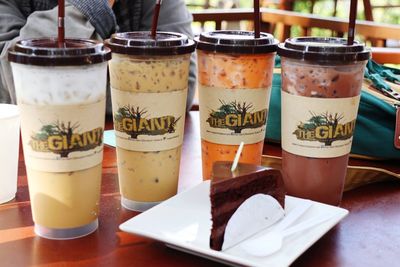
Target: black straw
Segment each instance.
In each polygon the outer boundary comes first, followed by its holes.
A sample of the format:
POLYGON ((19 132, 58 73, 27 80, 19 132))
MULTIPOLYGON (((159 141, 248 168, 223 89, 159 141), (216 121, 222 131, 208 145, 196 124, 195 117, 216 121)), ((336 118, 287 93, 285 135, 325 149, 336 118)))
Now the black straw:
POLYGON ((351 0, 350 8, 349 21, 348 30, 348 34, 347 45, 353 45, 354 41, 355 33, 355 24, 357 12, 357 0, 351 0))
POLYGON ((156 34, 158 22, 159 14, 162 2, 162 0, 157 0, 156 3, 154 10, 152 23, 151 34, 152 38, 154 39, 156 38, 156 34))
POLYGON ((259 0, 254 0, 254 31, 255 38, 259 38, 260 36, 260 5, 259 0))

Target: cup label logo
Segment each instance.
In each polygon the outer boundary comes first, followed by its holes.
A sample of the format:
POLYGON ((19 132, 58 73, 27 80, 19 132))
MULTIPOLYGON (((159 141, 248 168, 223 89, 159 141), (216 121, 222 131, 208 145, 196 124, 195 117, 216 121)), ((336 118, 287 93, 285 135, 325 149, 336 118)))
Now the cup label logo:
POLYGON ((215 128, 229 129, 236 133, 240 134, 243 129, 257 128, 262 127, 266 124, 267 114, 267 108, 260 111, 253 112, 247 112, 252 109, 253 105, 245 102, 241 103, 236 101, 228 103, 228 104, 221 100, 220 99, 221 105, 216 111, 211 111, 207 120, 206 120, 210 127, 215 128))
POLYGON ((353 135, 356 120, 351 121, 343 124, 339 122, 344 118, 343 114, 336 113, 333 115, 328 113, 322 114, 317 115, 310 111, 312 117, 305 122, 301 122, 297 125, 297 129, 293 133, 298 140, 307 141, 315 141, 323 143, 326 146, 332 146, 332 143, 336 141, 350 139, 353 135))
POLYGON ((103 128, 100 127, 80 134, 75 132, 80 125, 77 123, 71 124, 71 122, 66 123, 58 121, 54 123, 42 126, 39 132, 34 133, 31 137, 29 144, 33 151, 40 152, 51 152, 55 154, 59 154, 62 158, 68 158, 71 152, 82 151, 87 151, 102 145, 103 141, 103 128))
POLYGON ((133 139, 138 139, 138 135, 145 135, 149 136, 154 135, 164 135, 168 133, 175 133, 177 124, 181 117, 177 118, 173 116, 165 116, 152 118, 148 118, 144 117, 148 112, 147 108, 142 108, 128 105, 123 107, 118 108, 117 111, 114 115, 114 127, 116 131, 123 132, 127 133, 133 139))
POLYGON ((145 93, 132 92, 119 90, 112 88, 113 115, 117 146, 132 151, 161 151, 175 148, 183 144, 183 133, 187 92, 187 89, 169 92, 145 93))
POLYGON ((270 93, 269 88, 247 89, 229 89, 210 87, 199 85, 201 129, 201 137, 207 141, 221 144, 236 145, 242 141, 247 144, 251 144, 259 142, 263 140, 265 136, 265 131, 268 113, 268 108, 270 93))
POLYGON ((49 172, 69 172, 87 169, 102 163, 103 139, 105 112, 105 98, 95 103, 71 105, 34 105, 19 103, 22 123, 21 128, 22 137, 24 144, 24 154, 27 167, 35 170, 49 172))
POLYGON ((360 96, 345 98, 314 98, 292 95, 286 92, 282 92, 282 148, 287 151, 294 154, 303 156, 321 158, 326 158, 342 156, 350 152, 353 134, 355 129, 356 119, 360 96))

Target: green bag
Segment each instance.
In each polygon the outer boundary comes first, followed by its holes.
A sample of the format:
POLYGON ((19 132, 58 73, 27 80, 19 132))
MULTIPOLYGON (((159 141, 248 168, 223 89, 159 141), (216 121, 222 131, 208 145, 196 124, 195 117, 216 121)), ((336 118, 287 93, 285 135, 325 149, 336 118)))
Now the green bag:
MULTIPOLYGON (((400 159, 400 149, 397 149, 394 144, 394 139, 396 123, 396 111, 400 106, 400 102, 395 100, 389 101, 381 100, 386 97, 379 98, 377 93, 368 88, 368 86, 364 86, 362 91, 354 135, 352 145, 351 154, 384 159, 400 159)), ((280 142, 281 138, 281 77, 280 73, 274 73, 271 95, 270 106, 267 123, 266 137, 266 141, 276 142, 280 142)), ((384 67, 372 61, 368 61, 365 78, 370 80, 374 87, 384 90, 389 90, 385 81, 389 78, 393 82, 400 82, 400 70, 384 67)), ((280 61, 278 57, 276 67, 280 67, 280 61)), ((389 95, 394 91, 390 91, 386 94, 389 95)))

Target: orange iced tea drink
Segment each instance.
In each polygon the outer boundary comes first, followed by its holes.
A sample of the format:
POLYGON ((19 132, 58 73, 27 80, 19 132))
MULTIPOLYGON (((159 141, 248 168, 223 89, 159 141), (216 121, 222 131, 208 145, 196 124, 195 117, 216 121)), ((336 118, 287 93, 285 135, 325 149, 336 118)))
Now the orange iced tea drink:
POLYGON ((202 166, 204 180, 210 179, 212 166, 215 161, 233 161, 240 142, 243 141, 245 144, 239 161, 245 163, 261 164, 261 160, 268 110, 276 46, 276 41, 270 34, 262 34, 259 39, 255 39, 252 32, 232 31, 219 31, 201 34, 197 42, 199 95, 201 128, 202 166))

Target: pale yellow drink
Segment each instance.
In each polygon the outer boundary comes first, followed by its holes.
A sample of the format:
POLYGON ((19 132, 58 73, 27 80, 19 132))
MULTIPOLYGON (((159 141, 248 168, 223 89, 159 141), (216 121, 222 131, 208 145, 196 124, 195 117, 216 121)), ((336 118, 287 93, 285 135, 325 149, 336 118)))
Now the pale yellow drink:
MULTIPOLYGON (((181 146, 167 150, 144 151, 146 152, 127 150, 117 146, 117 154, 120 190, 123 197, 132 200, 140 202, 159 202, 169 198, 177 193, 177 189, 179 174, 179 167, 181 151, 181 146)), ((188 83, 189 61, 190 55, 166 57, 135 57, 113 54, 113 59, 109 62, 110 80, 113 90, 125 91, 135 93, 153 93, 182 91, 186 95, 188 83)))
POLYGON ((155 152, 138 152, 126 150, 118 147, 117 149, 119 180, 121 195, 128 199, 143 202, 158 202, 167 199, 176 194, 179 174, 179 167, 181 152, 181 146, 170 150, 155 152))
POLYGON ((102 166, 101 164, 91 168, 81 171, 64 173, 42 172, 27 168, 28 181, 31 200, 35 207, 40 207, 32 210, 35 223, 48 228, 74 228, 89 224, 97 219, 99 212, 99 202, 102 166))
POLYGON ((103 151, 103 137, 105 114, 105 104, 107 77, 107 62, 111 52, 101 44, 93 41, 77 40, 67 40, 66 48, 60 48, 56 57, 54 51, 58 43, 51 39, 38 39, 36 40, 21 41, 23 45, 31 48, 24 54, 20 54, 18 45, 10 52, 18 104, 21 111, 21 128, 25 159, 35 232, 40 236, 52 239, 70 239, 86 235, 96 230, 98 226, 98 221, 103 151))
POLYGON ((121 201, 123 206, 129 209, 143 211, 164 200, 169 198, 177 193, 180 161, 188 81, 190 57, 189 52, 174 54, 160 55, 156 52, 143 55, 139 55, 129 50, 129 46, 124 47, 125 51, 118 50, 118 45, 112 42, 117 38, 149 38, 145 32, 131 35, 115 36, 108 43, 113 52, 113 59, 109 62, 110 80, 111 84, 114 120, 114 126, 117 138, 117 156, 120 190, 122 197, 121 201))

